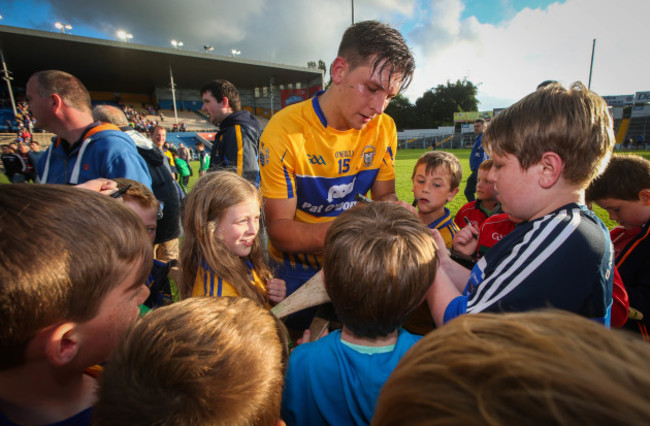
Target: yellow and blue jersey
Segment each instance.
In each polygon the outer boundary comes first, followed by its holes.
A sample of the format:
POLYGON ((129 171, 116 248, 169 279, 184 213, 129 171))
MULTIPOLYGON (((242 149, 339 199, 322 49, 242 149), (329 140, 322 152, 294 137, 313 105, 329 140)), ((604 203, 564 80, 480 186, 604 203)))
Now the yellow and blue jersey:
MULTIPOLYGON (((213 297, 239 297, 240 295, 233 286, 215 273, 204 259, 201 264, 197 272, 192 292, 192 297, 200 297, 204 296, 213 297)), ((246 262, 249 268, 249 279, 251 284, 259 288, 263 294, 267 293, 265 284, 260 278, 248 260, 246 262)))
MULTIPOLYGON (((296 198, 297 206, 295 220, 304 223, 318 223, 332 221, 343 211, 356 205, 355 194, 368 194, 375 181, 389 181, 395 179, 394 161, 397 139, 396 129, 392 118, 384 114, 375 117, 361 130, 338 131, 328 126, 319 104, 317 96, 309 100, 289 106, 276 114, 266 127, 261 137, 259 157, 261 178, 260 192, 264 197, 272 199, 287 199, 296 198)), ((320 270, 320 257, 312 254, 300 253, 284 253, 276 249, 269 242, 269 254, 276 261, 294 268, 303 265, 301 269, 315 271, 320 270)))
POLYGON ((451 214, 449 209, 445 207, 443 216, 439 218, 427 225, 429 229, 438 229, 442 237, 445 242, 447 248, 452 248, 452 242, 455 235, 459 232, 459 228, 456 224, 452 219, 451 214))

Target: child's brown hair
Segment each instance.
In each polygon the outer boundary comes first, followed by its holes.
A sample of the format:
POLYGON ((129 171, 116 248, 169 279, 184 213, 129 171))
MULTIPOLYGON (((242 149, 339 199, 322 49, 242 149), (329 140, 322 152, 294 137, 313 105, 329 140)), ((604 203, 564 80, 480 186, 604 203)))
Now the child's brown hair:
POLYGON ((326 234, 323 262, 323 270, 328 294, 342 323, 358 337, 374 338, 388 335, 401 326, 408 314, 418 306, 435 277, 438 261, 435 242, 428 228, 412 213, 403 207, 383 202, 375 202, 368 205, 359 205, 341 214, 333 223, 326 234))
POLYGON ((526 169, 539 162, 545 152, 555 152, 560 156, 563 162, 562 176, 568 181, 584 188, 600 173, 607 162, 615 144, 611 117, 605 101, 600 96, 586 88, 582 83, 576 82, 568 90, 558 83, 553 83, 537 90, 495 116, 484 133, 483 144, 488 153, 494 152, 500 155, 510 154, 517 158, 522 168, 526 169))
POLYGON ((0 354, 0 370, 14 367, 22 364, 27 343, 42 329, 63 320, 85 322, 95 316, 104 297, 137 268, 140 280, 143 284, 152 264, 151 246, 141 219, 130 209, 105 195, 82 189, 57 185, 0 185, 0 275, 2 279, 0 286, 0 354))
POLYGON ((432 173, 435 168, 442 167, 450 174, 450 191, 458 188, 462 179, 462 167, 457 157, 450 153, 442 151, 432 151, 424 154, 418 159, 414 167, 411 180, 413 180, 417 169, 420 165, 425 164, 426 166, 426 173, 428 174, 432 173))
POLYGON ((595 202, 607 198, 631 201, 636 201, 640 199, 639 196, 640 192, 645 189, 650 189, 650 161, 638 155, 618 154, 614 154, 603 174, 596 178, 586 190, 586 202, 595 202))
POLYGON ((94 411, 94 419, 97 425, 121 425, 126 424, 155 425, 275 425, 280 417, 280 406, 287 356, 286 331, 280 321, 270 312, 248 298, 215 298, 201 297, 188 299, 153 311, 138 322, 106 365, 99 394, 100 400, 94 411))
POLYGON ((383 387, 377 402, 373 425, 418 425, 431 423, 467 425, 562 424, 599 424, 642 425, 648 422, 650 411, 647 396, 650 392, 650 345, 633 336, 608 329, 592 320, 564 311, 538 311, 522 313, 486 313, 460 316, 425 336, 406 353, 383 387))

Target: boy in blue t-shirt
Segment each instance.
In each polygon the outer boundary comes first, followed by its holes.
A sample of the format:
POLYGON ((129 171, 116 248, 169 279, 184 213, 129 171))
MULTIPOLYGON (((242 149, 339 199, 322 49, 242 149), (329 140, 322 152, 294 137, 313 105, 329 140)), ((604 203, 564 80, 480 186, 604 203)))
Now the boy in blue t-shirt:
POLYGON ((290 356, 283 397, 282 418, 288 425, 353 424, 370 424, 377 397, 382 386, 402 356, 420 337, 400 328, 407 315, 419 305, 435 276, 437 265, 436 247, 431 233, 413 214, 403 207, 383 202, 377 202, 367 205, 360 205, 340 214, 326 233, 323 270, 326 290, 344 327, 316 341, 298 346, 290 356))
POLYGON ((471 271, 453 263, 445 252, 440 254, 440 272, 426 297, 434 319, 438 326, 463 313, 521 311, 550 307, 571 311, 609 325, 612 298, 613 254, 607 228, 584 204, 584 190, 607 162, 615 143, 611 118, 604 100, 578 82, 568 90, 557 83, 553 83, 532 93, 496 116, 484 134, 483 142, 494 163, 488 178, 493 181, 503 210, 522 223, 489 250, 471 271))

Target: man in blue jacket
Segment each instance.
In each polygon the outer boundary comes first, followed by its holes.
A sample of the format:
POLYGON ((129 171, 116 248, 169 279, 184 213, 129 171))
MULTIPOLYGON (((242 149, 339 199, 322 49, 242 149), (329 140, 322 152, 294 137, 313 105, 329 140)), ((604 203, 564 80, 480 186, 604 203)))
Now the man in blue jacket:
POLYGON ((468 201, 468 202, 475 201, 475 196, 478 170, 481 163, 489 158, 484 151, 482 144, 482 136, 486 126, 485 120, 478 118, 474 124, 474 132, 477 136, 470 155, 470 165, 471 173, 467 180, 466 188, 465 188, 464 193, 468 201))
POLYGON ((258 151, 259 138, 261 133, 258 121, 247 110, 241 110, 241 103, 239 94, 235 86, 227 80, 214 80, 204 86, 201 90, 203 103, 202 110, 208 113, 210 122, 221 127, 215 138, 210 158, 210 171, 221 169, 231 169, 258 187, 259 180, 258 151))
POLYGON ((146 163, 138 153, 134 142, 116 126, 94 121, 92 116, 90 95, 83 83, 71 74, 56 70, 48 70, 34 73, 27 82, 26 92, 30 111, 36 119, 39 128, 53 132, 57 135, 52 144, 40 159, 37 168, 41 183, 78 184, 97 178, 128 178, 141 182, 150 188, 152 182, 146 163))

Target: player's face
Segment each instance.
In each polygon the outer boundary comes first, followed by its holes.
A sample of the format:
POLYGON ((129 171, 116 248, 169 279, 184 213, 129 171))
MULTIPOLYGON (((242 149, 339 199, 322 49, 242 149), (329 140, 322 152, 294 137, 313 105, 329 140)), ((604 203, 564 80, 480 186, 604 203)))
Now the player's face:
POLYGON ((391 99, 399 93, 402 76, 393 74, 389 82, 390 68, 388 63, 382 72, 379 72, 386 60, 373 69, 374 58, 370 58, 366 63, 351 69, 349 64, 345 61, 341 82, 339 86, 343 101, 339 106, 340 110, 339 124, 333 124, 337 130, 362 129, 376 116, 383 113, 391 99))
POLYGON ((259 230, 260 206, 257 200, 253 198, 230 207, 226 210, 216 231, 216 237, 220 239, 230 252, 241 257, 245 257, 250 254, 255 238, 259 230))
POLYGON ((609 198, 598 200, 596 202, 599 206, 607 211, 611 220, 614 220, 627 229, 631 229, 643 226, 647 222, 650 209, 650 205, 648 200, 625 200, 609 198))
POLYGON ((202 96, 203 105, 201 110, 209 114, 209 121, 215 124, 219 124, 231 113, 227 107, 226 103, 223 99, 220 103, 209 91, 203 93, 202 96))
POLYGON ((474 128, 474 133, 476 134, 480 134, 484 132, 485 128, 485 123, 481 122, 475 122, 473 126, 474 128))
POLYGON ((497 195, 494 189, 494 182, 489 181, 488 177, 489 171, 485 170, 479 169, 477 178, 476 195, 477 200, 486 200, 488 201, 495 200, 497 195))
POLYGON ((536 164, 524 170, 516 157, 510 154, 500 155, 492 151, 493 166, 488 174, 488 180, 494 182, 494 188, 497 193, 497 199, 501 204, 504 211, 514 217, 523 220, 532 220, 539 211, 536 201, 535 188, 538 186, 535 174, 536 164))
POLYGON ((417 206, 420 215, 432 215, 432 220, 444 213, 444 207, 446 203, 452 201, 459 189, 451 190, 450 174, 444 167, 440 166, 436 167, 428 175, 426 169, 426 164, 421 164, 417 167, 413 182, 412 192, 418 201, 417 206))
POLYGON ((84 346, 86 350, 82 359, 89 365, 104 362, 119 343, 124 333, 136 320, 139 314, 139 307, 147 298, 150 292, 144 283, 140 281, 140 264, 128 264, 126 269, 130 271, 124 280, 116 287, 109 291, 102 301, 96 316, 78 326, 85 337, 84 346))

